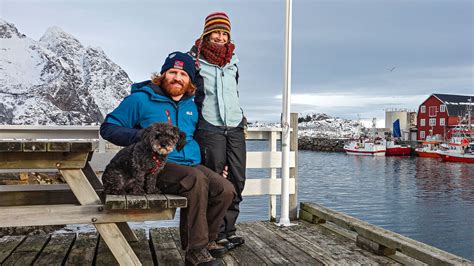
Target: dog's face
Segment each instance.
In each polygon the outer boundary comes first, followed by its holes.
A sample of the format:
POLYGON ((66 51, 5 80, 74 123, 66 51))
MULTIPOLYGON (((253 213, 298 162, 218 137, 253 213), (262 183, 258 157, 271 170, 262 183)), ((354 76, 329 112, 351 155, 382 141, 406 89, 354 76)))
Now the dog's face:
POLYGON ((146 128, 142 136, 142 141, 145 141, 151 148, 155 152, 159 154, 165 155, 171 153, 176 146, 179 151, 184 145, 185 139, 185 135, 180 132, 178 128, 172 125, 165 123, 155 123, 146 128))

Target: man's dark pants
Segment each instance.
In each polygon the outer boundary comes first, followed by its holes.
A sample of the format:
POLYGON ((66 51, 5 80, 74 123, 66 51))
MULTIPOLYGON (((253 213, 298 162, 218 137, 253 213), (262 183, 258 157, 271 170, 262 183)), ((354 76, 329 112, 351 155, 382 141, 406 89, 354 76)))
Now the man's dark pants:
POLYGON ((180 233, 182 248, 184 250, 196 249, 206 247, 209 241, 216 240, 219 232, 222 220, 226 212, 236 195, 233 185, 229 181, 210 169, 202 165, 192 166, 185 166, 172 163, 167 163, 162 171, 158 174, 157 187, 164 193, 181 195, 187 198, 187 208, 181 209, 180 218, 180 233))
POLYGON ((201 149, 201 153, 202 163, 217 173, 221 173, 226 165, 229 167, 229 174, 228 178, 233 184, 237 194, 225 215, 223 224, 222 224, 218 239, 223 239, 236 234, 236 229, 235 225, 240 211, 239 205, 242 200, 242 192, 244 188, 246 177, 246 147, 244 130, 240 127, 234 127, 225 129, 220 128, 216 130, 198 129, 194 135, 199 144, 201 149))

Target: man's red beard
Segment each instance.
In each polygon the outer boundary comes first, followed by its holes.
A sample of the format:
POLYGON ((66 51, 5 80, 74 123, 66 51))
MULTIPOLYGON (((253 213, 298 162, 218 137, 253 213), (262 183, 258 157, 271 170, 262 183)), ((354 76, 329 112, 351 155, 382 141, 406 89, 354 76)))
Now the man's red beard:
POLYGON ((165 78, 166 79, 163 79, 161 87, 169 96, 173 97, 177 96, 184 95, 186 91, 186 89, 189 84, 184 84, 184 82, 180 81, 169 81, 165 78), (177 87, 173 86, 177 83, 181 85, 181 87, 177 87))

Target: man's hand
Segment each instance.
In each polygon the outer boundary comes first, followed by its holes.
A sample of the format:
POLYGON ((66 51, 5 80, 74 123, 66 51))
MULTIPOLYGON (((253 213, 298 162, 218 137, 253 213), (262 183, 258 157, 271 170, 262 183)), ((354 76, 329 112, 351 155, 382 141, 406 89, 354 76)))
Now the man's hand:
POLYGON ((228 170, 228 166, 226 165, 223 170, 221 174, 223 177, 227 179, 228 177, 228 173, 229 175, 228 170))

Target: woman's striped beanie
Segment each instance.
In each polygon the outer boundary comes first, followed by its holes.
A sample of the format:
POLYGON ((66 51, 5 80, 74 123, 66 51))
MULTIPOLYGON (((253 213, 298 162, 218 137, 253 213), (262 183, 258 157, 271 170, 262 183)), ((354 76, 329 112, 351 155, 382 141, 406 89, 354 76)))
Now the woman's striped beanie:
POLYGON ((229 18, 226 13, 222 12, 216 12, 208 15, 205 20, 204 30, 202 35, 200 36, 202 37, 213 32, 218 31, 222 31, 228 33, 229 37, 229 41, 230 39, 231 24, 229 18))

